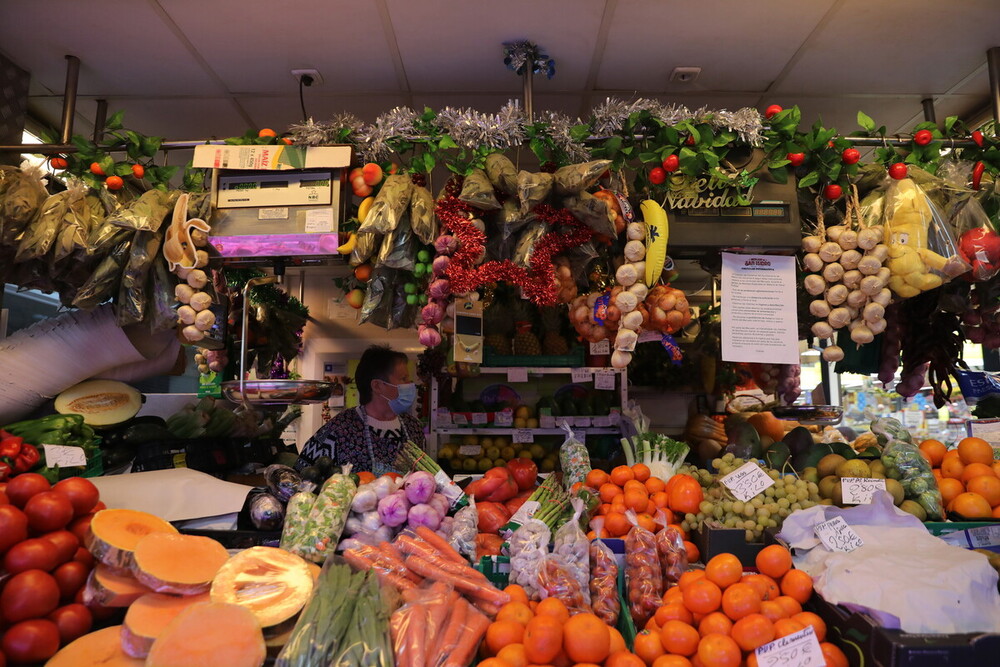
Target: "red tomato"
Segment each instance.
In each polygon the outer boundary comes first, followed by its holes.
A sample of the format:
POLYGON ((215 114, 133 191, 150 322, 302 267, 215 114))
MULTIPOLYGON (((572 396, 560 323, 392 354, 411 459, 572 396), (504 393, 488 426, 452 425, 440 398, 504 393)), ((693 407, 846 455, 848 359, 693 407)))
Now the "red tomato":
POLYGON ((87 479, 79 477, 72 477, 60 481, 53 486, 53 491, 65 495, 70 501, 74 510, 74 516, 79 517, 92 511, 99 502, 99 492, 96 486, 87 479))
POLYGON ((92 554, 85 547, 79 547, 76 552, 73 558, 73 561, 82 563, 91 569, 95 564, 95 560, 92 554))
POLYGON ((59 650, 60 638, 58 627, 52 621, 45 619, 35 619, 18 623, 7 630, 2 639, 2 652, 14 663, 40 663, 49 659, 59 650))
POLYGON ((3 565, 8 572, 15 574, 35 569, 50 572, 64 561, 59 560, 59 547, 51 541, 41 538, 34 538, 25 540, 11 547, 4 558, 3 565))
POLYGON ((54 570, 53 575, 59 588, 62 600, 71 600, 75 595, 84 585, 90 572, 90 568, 82 563, 71 561, 61 565, 54 570))
POLYGON ((9 500, 5 492, 1 490, 0 491, 0 505, 4 505, 9 504, 9 500))
POLYGON ((665 170, 661 167, 655 167, 649 171, 649 179, 652 184, 657 185, 664 183, 666 179, 667 174, 665 170))
POLYGON ((74 534, 67 530, 61 530, 45 534, 41 539, 47 540, 55 545, 58 550, 58 564, 66 563, 74 558, 77 550, 80 546, 80 541, 74 534))
POLYGON ((888 169, 888 173, 890 177, 896 180, 901 180, 907 177, 908 173, 908 168, 906 164, 902 163, 893 163, 888 169))
POLYGON ((668 506, 672 511, 677 512, 696 514, 699 512, 699 505, 705 499, 701 486, 696 479, 684 474, 673 476, 679 477, 678 481, 673 484, 669 492, 668 506))
POLYGON ((774 116, 783 111, 783 107, 779 105, 775 104, 767 107, 764 114, 766 119, 770 119, 774 116))
POLYGON ((90 611, 84 604, 72 603, 54 610, 47 618, 55 623, 59 631, 61 643, 64 645, 89 632, 93 624, 93 617, 90 611))
POLYGON ((6 493, 11 503, 19 508, 23 508, 29 499, 36 494, 50 490, 51 486, 45 477, 36 473, 23 473, 11 479, 7 486, 6 493))
POLYGON ((13 622, 44 617, 58 606, 60 591, 55 579, 44 571, 35 569, 16 574, 8 581, 0 595, 0 611, 6 621, 13 622))
POLYGON ((47 491, 37 494, 29 499, 25 505, 24 511, 28 518, 30 528, 39 533, 63 530, 73 517, 73 506, 68 497, 62 494, 52 491, 47 491))
POLYGON ((94 514, 87 514, 73 520, 66 528, 77 537, 82 545, 85 541, 86 537, 93 515, 94 514))
POLYGON ((28 534, 28 521, 23 512, 13 505, 0 505, 0 554, 4 553, 12 546, 26 539, 28 534))

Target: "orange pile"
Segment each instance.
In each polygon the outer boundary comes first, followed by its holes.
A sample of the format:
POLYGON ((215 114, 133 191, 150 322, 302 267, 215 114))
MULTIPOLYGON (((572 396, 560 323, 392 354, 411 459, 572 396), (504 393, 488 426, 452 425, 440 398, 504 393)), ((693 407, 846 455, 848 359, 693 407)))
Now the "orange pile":
POLYGON ((919 446, 921 453, 931 463, 946 510, 970 519, 1000 518, 1000 461, 995 460, 992 446, 984 440, 974 437, 967 437, 960 441, 956 448, 949 450, 938 440, 925 440, 919 446))

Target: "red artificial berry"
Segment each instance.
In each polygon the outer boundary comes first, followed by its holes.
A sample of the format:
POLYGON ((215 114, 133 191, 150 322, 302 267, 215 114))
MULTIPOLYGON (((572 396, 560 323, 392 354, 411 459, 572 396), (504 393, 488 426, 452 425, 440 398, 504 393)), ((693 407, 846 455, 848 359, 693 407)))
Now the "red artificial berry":
POLYGON ((695 140, 693 136, 694 135, 689 135, 686 140, 685 143, 687 145, 695 145, 695 140))
POLYGON ((665 171, 670 172, 676 171, 679 167, 679 159, 677 155, 671 154, 664 159, 662 163, 662 167, 665 171))
POLYGON ((651 169, 649 173, 649 179, 652 184, 657 185, 663 184, 665 181, 667 176, 667 172, 661 167, 656 167, 651 169))
POLYGON ((854 148, 847 148, 842 153, 842 162, 845 164, 851 165, 855 164, 859 161, 861 156, 860 151, 854 148))
POLYGON ((116 175, 108 176, 105 182, 106 185, 109 190, 118 190, 122 188, 124 184, 123 179, 116 175))
POLYGON ((103 170, 98 162, 93 162, 90 166, 90 170, 93 174, 101 176, 105 175, 103 170))
POLYGON ((890 177, 896 180, 901 180, 907 177, 908 173, 908 168, 906 164, 902 163, 893 163, 888 169, 888 173, 890 177))
POLYGON ((131 170, 134 177, 141 180, 144 176, 145 172, 143 165, 138 164, 134 164, 131 166, 131 170))
POLYGON ((922 129, 915 133, 913 139, 916 144, 920 146, 924 146, 929 144, 933 139, 933 135, 931 131, 926 129, 922 129))
POLYGON ((786 156, 792 166, 800 166, 804 163, 806 158, 805 153, 800 152, 796 153, 788 153, 786 156))
POLYGON ((61 170, 66 169, 68 165, 67 160, 61 157, 52 157, 49 162, 52 169, 61 170))
POLYGON ((766 119, 770 119, 774 116, 783 111, 783 107, 779 105, 775 104, 767 107, 765 111, 764 115, 766 119))
POLYGON ((839 199, 842 193, 842 187, 837 184, 830 184, 826 185, 823 191, 823 195, 827 200, 832 201, 839 199))
POLYGON ((974 142, 979 147, 983 147, 984 138, 982 132, 978 130, 976 130, 971 133, 971 137, 974 142))

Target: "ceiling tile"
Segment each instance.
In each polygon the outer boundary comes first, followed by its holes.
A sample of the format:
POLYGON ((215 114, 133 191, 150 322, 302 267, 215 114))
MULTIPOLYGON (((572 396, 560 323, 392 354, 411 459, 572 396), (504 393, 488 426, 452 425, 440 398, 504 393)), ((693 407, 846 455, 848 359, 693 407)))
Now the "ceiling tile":
POLYGON ((6 0, 0 3, 0 49, 13 61, 31 73, 33 78, 50 90, 59 93, 63 92, 66 75, 65 55, 75 55, 81 59, 79 94, 101 96, 125 95, 218 93, 218 87, 186 50, 176 36, 164 23, 148 2, 123 2, 112 0, 90 0, 83 2, 72 0, 6 0))
MULTIPOLYGON (((306 95, 306 109, 310 116, 317 120, 323 120, 331 118, 336 114, 347 112, 355 115, 365 122, 373 122, 378 115, 398 106, 406 105, 406 98, 402 94, 342 95, 306 95)), ((279 132, 283 131, 291 124, 301 122, 300 104, 298 96, 251 97, 239 97, 240 103, 259 126, 272 128, 279 132)))
POLYGON ((223 138, 241 134, 246 131, 246 124, 231 100, 227 98, 195 99, 115 99, 108 99, 109 109, 124 110, 126 125, 146 135, 163 136, 168 140, 199 140, 214 137, 223 138))
POLYGON ((571 2, 539 2, 535 0, 510 0, 486 9, 481 3, 449 0, 386 0, 411 90, 422 92, 458 91, 509 91, 515 95, 520 89, 519 77, 504 66, 502 44, 509 41, 527 40, 535 43, 555 61, 556 74, 551 81, 540 75, 535 77, 535 90, 540 92, 582 89, 585 84, 605 4, 604 0, 575 0, 571 2))
POLYGON ((325 80, 315 88, 333 92, 389 91, 398 89, 396 75, 387 46, 375 2, 332 3, 322 0, 298 0, 283 4, 237 0, 171 0, 161 4, 232 93, 297 93, 297 83, 290 73, 292 69, 316 68, 325 80))
POLYGON ((668 91, 670 71, 676 66, 700 66, 703 72, 693 86, 700 90, 764 91, 779 73, 830 6, 834 0, 815 0, 808 2, 789 0, 758 0, 754 2, 733 2, 729 0, 686 0, 670 2, 647 0, 619 0, 596 84, 600 90, 668 91))

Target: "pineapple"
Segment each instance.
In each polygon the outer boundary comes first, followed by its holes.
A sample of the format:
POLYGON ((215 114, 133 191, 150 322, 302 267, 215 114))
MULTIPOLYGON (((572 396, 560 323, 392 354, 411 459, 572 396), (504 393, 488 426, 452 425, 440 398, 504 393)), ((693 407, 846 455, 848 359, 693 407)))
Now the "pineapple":
POLYGON ((559 356, 569 354, 569 346, 566 340, 560 332, 562 310, 556 306, 551 306, 540 309, 541 317, 541 328, 543 333, 542 348, 544 354, 552 356, 559 356))
POLYGON ((513 338, 513 351, 515 355, 539 356, 542 352, 541 345, 538 338, 532 331, 533 312, 529 302, 522 300, 517 300, 514 305, 513 312, 513 320, 517 330, 513 338))
POLYGON ((512 341, 514 329, 510 310, 501 299, 494 299, 490 305, 484 310, 483 318, 484 332, 484 341, 487 347, 492 348, 497 355, 513 355, 512 341))

